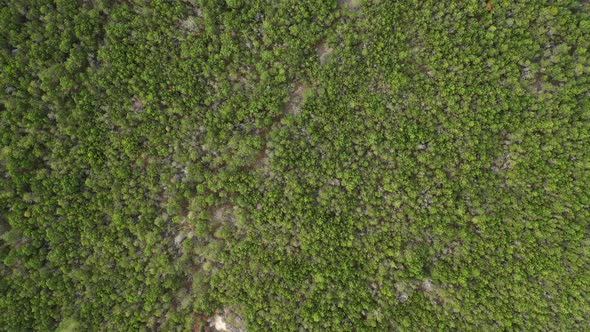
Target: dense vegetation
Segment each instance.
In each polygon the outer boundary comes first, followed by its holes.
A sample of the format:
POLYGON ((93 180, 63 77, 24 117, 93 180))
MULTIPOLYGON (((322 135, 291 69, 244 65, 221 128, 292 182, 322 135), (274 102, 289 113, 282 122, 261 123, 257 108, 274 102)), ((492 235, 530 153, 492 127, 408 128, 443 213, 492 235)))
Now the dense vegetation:
POLYGON ((0 327, 6 330, 207 330, 207 318, 222 312, 229 325, 244 325, 250 331, 445 330, 590 330, 590 5, 585 1, 485 1, 187 0, 183 1, 147 0, 4 0, 0 6, 0 327))

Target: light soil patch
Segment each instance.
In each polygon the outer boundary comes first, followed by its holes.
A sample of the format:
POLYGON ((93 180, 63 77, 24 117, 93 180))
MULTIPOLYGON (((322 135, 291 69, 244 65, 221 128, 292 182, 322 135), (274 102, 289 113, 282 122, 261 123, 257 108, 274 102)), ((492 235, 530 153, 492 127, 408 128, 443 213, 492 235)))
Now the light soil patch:
POLYGON ((226 323, 220 315, 215 315, 213 318, 211 326, 215 328, 218 331, 228 331, 227 325, 226 323))
POLYGON ((212 217, 215 222, 219 224, 223 223, 232 222, 233 222, 234 218, 233 211, 233 205, 229 204, 221 205, 223 206, 213 208, 212 213, 212 217))
POLYGON ((268 154, 267 149, 265 146, 263 151, 262 151, 254 164, 254 168, 257 169, 261 170, 266 174, 270 174, 270 162, 268 154))
POLYGON ((361 0, 339 0, 338 2, 341 7, 351 9, 359 9, 361 5, 361 0))
POLYGON ((183 20, 179 23, 180 28, 183 30, 190 32, 194 32, 198 30, 197 27, 197 25, 195 21, 195 17, 191 16, 189 16, 189 17, 183 20))
POLYGON ((142 100, 137 97, 134 97, 132 101, 131 111, 134 113, 136 113, 140 112, 144 110, 144 104, 142 100))
POLYGON ((532 84, 532 88, 535 93, 539 94, 543 92, 544 88, 544 77, 542 73, 541 72, 537 72, 534 77, 534 81, 532 84))
POLYGON ((430 279, 426 279, 422 281, 421 285, 421 289, 426 292, 432 292, 434 288, 434 285, 433 285, 431 280, 430 279))
POLYGON ((512 169, 514 165, 514 161, 512 157, 509 153, 508 153, 499 157, 495 160, 493 164, 492 169, 494 172, 504 171, 512 169))
POLYGON ((493 172, 507 171, 513 169, 515 162, 515 157, 511 150, 512 141, 512 137, 505 133, 502 136, 503 141, 502 144, 504 151, 503 153, 496 157, 491 168, 493 172))
POLYGON ((394 288, 399 302, 405 302, 416 292, 422 292, 433 304, 440 305, 447 303, 453 302, 452 298, 447 291, 448 286, 443 284, 438 284, 427 278, 428 279, 421 280, 399 281, 394 284, 394 288))
POLYGON ((225 308, 222 313, 215 315, 208 320, 209 324, 215 331, 232 332, 246 332, 244 320, 238 316, 232 311, 226 308, 225 308))
POLYGON ((303 98, 305 93, 309 88, 306 86, 302 84, 297 84, 294 91, 290 94, 290 99, 285 108, 285 112, 292 114, 299 114, 303 103, 303 98))
POLYGON ((317 51, 319 58, 321 64, 324 64, 329 56, 333 51, 333 48, 328 45, 325 41, 321 41, 318 45, 317 47, 317 51))
POLYGON ((384 94, 390 94, 392 91, 391 86, 387 83, 383 77, 380 77, 377 81, 373 83, 371 87, 373 91, 384 94))

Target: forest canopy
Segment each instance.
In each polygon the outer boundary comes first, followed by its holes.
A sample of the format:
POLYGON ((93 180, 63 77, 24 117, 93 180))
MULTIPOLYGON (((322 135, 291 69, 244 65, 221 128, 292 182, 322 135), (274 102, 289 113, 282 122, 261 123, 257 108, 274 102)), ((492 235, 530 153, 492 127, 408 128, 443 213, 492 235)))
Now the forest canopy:
POLYGON ((461 330, 580 331, 590 329, 590 7, 589 1, 273 0, 3 0, 0 11, 0 329, 10 331, 134 331, 138 330, 229 331, 446 331, 461 330))

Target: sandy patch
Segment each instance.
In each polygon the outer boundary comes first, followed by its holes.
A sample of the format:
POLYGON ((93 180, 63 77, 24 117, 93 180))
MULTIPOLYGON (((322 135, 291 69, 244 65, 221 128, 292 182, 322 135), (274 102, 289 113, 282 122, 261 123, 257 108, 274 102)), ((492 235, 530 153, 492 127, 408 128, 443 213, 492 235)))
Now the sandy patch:
POLYGON ((514 165, 514 161, 512 157, 509 153, 502 155, 495 159, 493 165, 491 169, 495 172, 504 171, 512 169, 514 165))
POLYGON ((359 9, 361 5, 361 0, 339 0, 338 2, 340 6, 346 8, 346 7, 349 9, 359 9))
POLYGON ((227 308, 223 310, 223 313, 215 315, 208 320, 209 324, 215 331, 232 332, 244 332, 246 331, 243 320, 232 311, 227 308))
POLYGON ((333 48, 328 45, 325 41, 321 41, 318 45, 317 48, 317 52, 319 57, 320 63, 324 64, 329 56, 333 51, 333 48))
POLYGON ((218 225, 232 223, 235 221, 234 214, 234 207, 231 203, 227 203, 220 206, 212 207, 210 211, 211 211, 211 217, 215 224, 218 225))
POLYGON ((143 111, 144 109, 144 104, 142 100, 137 97, 134 97, 132 100, 131 112, 136 113, 143 111))
POLYGON ((183 20, 179 23, 180 28, 183 30, 190 32, 194 32, 198 30, 197 27, 197 25, 195 21, 195 17, 191 16, 183 20))
POLYGON ((218 331, 228 331, 227 325, 226 323, 220 315, 215 315, 212 320, 211 325, 213 327, 218 331))
POLYGON ((289 101, 285 107, 285 111, 288 113, 293 114, 297 114, 300 112, 302 104, 303 104, 303 98, 305 93, 308 89, 309 88, 302 84, 298 84, 293 92, 290 96, 290 100, 289 101))

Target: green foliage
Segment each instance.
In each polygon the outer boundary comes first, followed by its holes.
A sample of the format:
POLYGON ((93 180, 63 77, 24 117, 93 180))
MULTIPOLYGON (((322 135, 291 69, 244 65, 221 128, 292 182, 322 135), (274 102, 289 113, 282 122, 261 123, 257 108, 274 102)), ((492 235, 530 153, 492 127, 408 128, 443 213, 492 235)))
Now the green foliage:
POLYGON ((583 1, 247 1, 140 1, 8 0, 0 8, 0 287, 0 326, 7 330, 205 330, 207 319, 219 314, 254 331, 443 330, 585 330, 588 326, 590 195, 590 55, 590 7, 583 1))

